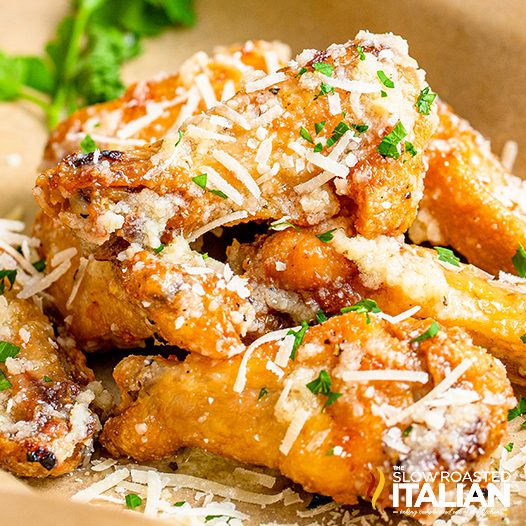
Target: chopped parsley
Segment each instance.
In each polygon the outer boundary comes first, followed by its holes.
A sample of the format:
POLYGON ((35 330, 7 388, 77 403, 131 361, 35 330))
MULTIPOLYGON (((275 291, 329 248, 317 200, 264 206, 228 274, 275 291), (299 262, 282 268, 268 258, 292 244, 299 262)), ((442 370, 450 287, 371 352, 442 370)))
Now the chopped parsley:
POLYGON ((174 146, 177 147, 181 141, 184 135, 184 132, 180 130, 178 132, 178 138, 174 146))
POLYGON ((12 385, 3 372, 3 371, 0 370, 0 391, 3 391, 8 389, 12 387, 12 385))
POLYGON ((523 247, 521 243, 519 243, 517 250, 515 254, 512 258, 513 265, 518 275, 522 278, 526 278, 526 252, 523 247))
POLYGON ((351 129, 345 122, 341 121, 335 127, 331 136, 327 141, 327 147, 329 147, 335 144, 344 134, 345 133, 351 129))
POLYGON ((224 522, 227 522, 225 523, 230 524, 230 520, 234 519, 235 518, 230 516, 224 515, 209 515, 205 517, 205 522, 208 522, 217 519, 225 519, 224 522))
POLYGON ((444 247, 437 246, 432 248, 437 251, 439 260, 450 264, 454 266, 460 267, 460 259, 456 256, 452 250, 444 247))
POLYGON ((324 311, 321 309, 319 309, 316 314, 316 321, 320 324, 328 320, 328 318, 324 311))
POLYGON ((317 234, 316 237, 321 241, 324 243, 327 243, 333 240, 333 234, 337 229, 335 228, 321 234, 317 234))
POLYGON ((43 272, 44 271, 46 267, 46 262, 44 258, 33 263, 33 267, 39 272, 43 272))
POLYGON ((307 129, 302 126, 299 133, 301 137, 310 143, 314 144, 314 142, 310 134, 307 129))
POLYGON ((228 199, 228 195, 221 191, 216 189, 209 189, 209 192, 223 199, 228 199))
POLYGON ((417 151, 412 143, 408 141, 407 140, 404 144, 404 151, 408 153, 413 157, 417 155, 417 151))
POLYGON ((318 153, 322 151, 323 150, 323 146, 322 143, 318 142, 315 146, 313 150, 316 153, 318 153))
POLYGON ((387 93, 383 90, 381 90, 381 97, 384 98, 388 96, 387 93))
POLYGON ((377 70, 377 75, 380 80, 385 87, 390 88, 394 88, 394 82, 386 76, 386 74, 381 70, 377 70))
POLYGON ((84 154, 88 154, 94 152, 97 148, 97 144, 89 134, 87 134, 80 143, 81 151, 84 154))
POLYGON ((265 397, 268 393, 268 391, 266 387, 262 387, 259 392, 258 397, 258 401, 265 397))
POLYGON ((126 506, 130 509, 134 509, 142 505, 142 499, 137 494, 131 493, 126 495, 125 500, 126 502, 126 506))
POLYGON ((513 442, 509 442, 508 444, 503 447, 505 448, 507 452, 511 452, 513 450, 514 444, 513 442))
POLYGON ((315 395, 321 394, 327 397, 327 401, 325 402, 324 407, 328 407, 328 406, 333 404, 338 398, 342 396, 342 393, 337 393, 332 391, 332 382, 328 371, 322 370, 319 375, 316 379, 306 384, 306 387, 315 395))
POLYGON ((17 346, 9 342, 4 341, 0 341, 0 362, 5 364, 6 359, 11 357, 12 358, 16 357, 20 351, 20 347, 17 346))
POLYGON ((207 180, 207 173, 203 173, 199 175, 192 178, 192 181, 201 188, 205 190, 206 190, 207 180))
POLYGON ((45 375, 43 378, 44 382, 49 383, 53 381, 49 376, 45 375))
POLYGON ((356 48, 357 51, 360 59, 362 61, 364 61, 366 58, 365 54, 363 50, 362 46, 357 45, 356 48))
POLYGON ((342 308, 340 312, 343 314, 350 312, 365 313, 366 317, 366 324, 370 324, 370 320, 369 313, 380 313, 381 310, 375 300, 367 299, 367 298, 357 302, 355 305, 342 308))
POLYGON ((429 115, 431 106, 438 94, 431 92, 429 87, 425 87, 420 93, 418 97, 416 105, 418 112, 424 115, 429 115))
POLYGON ((10 290, 11 290, 15 282, 17 274, 17 270, 0 270, 0 295, 3 295, 5 291, 5 279, 7 279, 10 285, 9 291, 10 290))
POLYGON ((330 497, 326 496, 316 493, 314 493, 310 502, 307 506, 307 509, 314 509, 324 505, 328 504, 334 500, 330 497))
POLYGON ((315 123, 315 130, 317 136, 321 131, 322 131, 326 124, 326 121, 322 121, 315 123))
POLYGON ((526 414, 526 399, 525 397, 521 397, 518 404, 515 408, 510 409, 508 412, 508 418, 507 416, 508 421, 512 421, 516 418, 520 416, 522 416, 526 414))
POLYGON ((209 257, 208 253, 202 253, 201 256, 203 260, 205 260, 209 258, 209 257))
POLYGON ((305 67, 302 67, 296 75, 296 77, 299 77, 308 71, 309 70, 305 67))
POLYGON ((162 242, 158 247, 154 249, 154 253, 157 254, 161 253, 164 250, 165 246, 162 242))
POLYGON ((361 134, 367 131, 369 127, 368 125, 364 124, 352 124, 351 127, 359 134, 361 134))
POLYGON ((331 77, 333 73, 334 69, 334 68, 331 64, 323 62, 317 62, 312 65, 314 70, 326 76, 331 77))
POLYGON ((174 504, 175 507, 180 507, 184 505, 185 503, 185 501, 179 501, 175 503, 174 504))
POLYGON ((402 123, 399 121, 390 133, 385 136, 377 148, 377 151, 384 157, 389 157, 397 160, 400 156, 400 152, 398 148, 399 143, 407 136, 407 132, 404 127, 402 123))
POLYGON ((410 343, 419 343, 434 337, 437 335, 440 330, 440 327, 436 321, 433 321, 429 328, 423 333, 420 335, 410 340, 410 343))
POLYGON ((404 429, 402 433, 402 435, 403 437, 407 437, 411 432, 414 426, 410 425, 404 429))
POLYGON ((293 347, 290 356, 290 360, 294 361, 296 357, 298 348, 302 343, 305 335, 309 327, 308 323, 305 321, 301 321, 301 327, 295 332, 292 328, 288 331, 287 335, 294 335, 294 340, 293 347))
POLYGON ((526 333, 522 335, 521 336, 520 338, 523 343, 526 343, 526 333))
POLYGON ((328 94, 334 94, 334 88, 328 84, 324 82, 322 82, 320 86, 320 91, 316 96, 315 94, 314 100, 317 100, 318 98, 328 94))

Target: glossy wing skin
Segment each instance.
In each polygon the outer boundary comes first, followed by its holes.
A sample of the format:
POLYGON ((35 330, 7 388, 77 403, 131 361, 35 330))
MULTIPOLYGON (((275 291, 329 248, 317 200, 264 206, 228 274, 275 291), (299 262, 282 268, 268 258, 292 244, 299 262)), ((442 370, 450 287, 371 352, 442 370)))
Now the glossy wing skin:
POLYGON ((81 109, 65 120, 52 132, 44 153, 43 167, 52 168, 67 155, 77 152, 81 149, 80 143, 87 133, 93 137, 100 149, 132 149, 149 143, 176 131, 187 118, 208 109, 213 102, 230 98, 238 90, 243 79, 257 70, 270 72, 285 65, 290 58, 290 49, 282 43, 258 40, 223 48, 216 48, 210 57, 204 52, 197 53, 181 65, 178 73, 172 75, 160 74, 157 78, 131 85, 121 98, 81 109), (212 90, 212 95, 205 90, 208 85, 212 90))
POLYGON ((361 32, 355 41, 320 52, 306 51, 279 73, 248 82, 233 98, 186 122, 182 129, 184 135, 167 136, 164 140, 129 151, 107 151, 86 155, 71 155, 39 177, 34 195, 47 214, 58 218, 84 239, 99 245, 116 236, 154 248, 178 234, 191 240, 216 221, 232 224, 241 221, 278 219, 289 215, 299 225, 314 225, 335 215, 350 201, 354 226, 364 235, 401 234, 412 224, 422 192, 423 151, 436 126, 436 114, 421 115, 414 106, 424 83, 423 74, 408 54, 405 41, 389 35, 376 36, 361 32), (406 141, 411 141, 418 153, 413 157, 405 152, 396 159, 380 155, 376 148, 401 120, 407 132, 406 141), (316 139, 324 148, 323 153, 314 152, 314 145, 300 135, 302 125, 313 137, 316 123, 326 122, 316 139), (376 73, 384 68, 392 77, 395 86, 385 98, 381 96, 383 85, 376 73), (332 145, 331 140, 343 120, 349 129, 332 145), (333 68, 330 77, 317 71, 314 65, 322 62, 333 68), (193 179, 204 173, 208 176, 207 189, 203 189, 193 179), (326 87, 332 78, 334 93, 319 94, 323 83, 326 87), (361 61, 356 49, 357 44, 364 47, 367 60, 361 61), (369 128, 360 135, 350 124, 364 124, 369 128), (338 112, 334 110, 333 95, 338 97, 338 112), (227 197, 214 194, 210 189, 222 191, 227 197))
MULTIPOLYGON (((390 486, 393 464, 401 465, 408 471, 470 470, 483 462, 498 444, 505 431, 507 409, 515 403, 503 366, 482 349, 474 346, 462 329, 442 329, 437 336, 418 345, 411 344, 410 339, 428 328, 429 321, 408 321, 395 326, 382 321, 371 313, 369 324, 363 314, 349 313, 308 329, 294 361, 288 360, 281 377, 269 370, 268 363, 276 359, 279 342, 266 343, 256 348, 247 363, 246 385, 240 393, 234 386, 242 357, 219 361, 192 354, 183 362, 157 357, 127 357, 113 373, 123 396, 115 415, 106 423, 101 441, 113 456, 130 456, 140 461, 161 458, 185 446, 199 447, 241 461, 276 468, 308 490, 331 496, 338 502, 352 504, 360 497, 370 498, 371 472, 383 471, 390 486), (474 403, 441 407, 443 426, 432 427, 428 408, 406 410, 466 360, 472 364, 453 386, 480 395, 474 403), (428 383, 393 381, 346 381, 345 374, 383 369, 428 372, 428 383), (330 390, 343 395, 326 408, 327 396, 312 393, 305 385, 318 377, 322 370, 331 378, 330 390), (303 412, 306 417, 293 443, 286 446, 284 438, 295 416, 303 412), (488 405, 481 399, 485 396, 499 396, 500 405, 488 405), (387 416, 387 408, 401 420, 387 416), (264 386, 268 394, 260 396, 264 386), (411 432, 402 434, 411 425, 411 432)), ((382 505, 389 506, 388 491, 384 491, 382 505)))
POLYGON ((520 242, 526 244, 526 188, 524 182, 510 173, 491 151, 489 143, 464 120, 456 116, 448 106, 442 103, 438 104, 440 121, 439 128, 426 153, 429 165, 425 180, 425 190, 418 217, 410 232, 412 240, 416 242, 429 241, 435 245, 449 245, 466 257, 469 262, 497 276, 500 271, 515 273, 512 259, 520 242))
POLYGON ((49 320, 31 300, 20 300, 11 292, 0 298, 0 311, 2 318, 2 340, 19 347, 19 353, 0 364, 0 370, 11 386, 0 393, 0 466, 20 476, 35 477, 58 476, 73 471, 91 453, 94 437, 100 426, 98 419, 89 407, 94 397, 93 392, 85 387, 88 382, 94 380, 93 373, 86 367, 85 358, 77 349, 72 339, 66 336, 55 339, 53 328, 49 320))

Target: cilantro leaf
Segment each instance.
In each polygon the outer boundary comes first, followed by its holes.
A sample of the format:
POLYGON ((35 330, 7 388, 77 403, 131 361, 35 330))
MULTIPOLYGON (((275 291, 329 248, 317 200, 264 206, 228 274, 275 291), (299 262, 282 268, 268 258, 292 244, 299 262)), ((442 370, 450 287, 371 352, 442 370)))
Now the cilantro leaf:
POLYGON ((43 272, 46 268, 46 260, 44 259, 42 259, 37 261, 32 264, 35 269, 39 272, 43 272))
POLYGON ((429 328, 423 333, 420 335, 410 340, 410 343, 419 343, 436 336, 440 330, 440 327, 436 321, 433 321, 429 328))
POLYGON ((395 126, 392 131, 385 136, 377 148, 377 151, 384 157, 389 157, 397 160, 400 156, 400 152, 398 148, 399 143, 407 136, 407 132, 404 127, 400 120, 395 126))

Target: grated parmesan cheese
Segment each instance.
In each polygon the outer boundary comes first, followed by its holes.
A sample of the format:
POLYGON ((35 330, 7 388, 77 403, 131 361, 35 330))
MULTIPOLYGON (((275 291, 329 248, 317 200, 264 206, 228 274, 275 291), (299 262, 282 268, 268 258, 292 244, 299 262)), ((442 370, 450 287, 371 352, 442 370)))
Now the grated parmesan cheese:
POLYGON ((221 217, 215 220, 210 222, 189 235, 188 242, 193 242, 206 233, 228 223, 237 221, 246 218, 249 214, 245 211, 238 211, 221 217))
POLYGON ((300 434, 310 415, 309 412, 302 408, 298 408, 293 417, 291 422, 281 443, 279 447, 279 451, 283 454, 287 456, 300 434))
POLYGON ((257 199, 261 197, 261 192, 258 186, 246 168, 242 164, 229 154, 222 150, 213 150, 212 153, 213 157, 223 166, 232 173, 233 173, 236 178, 247 187, 248 191, 257 199))
POLYGON ((196 76, 194 80, 197 87, 205 103, 207 110, 215 106, 217 102, 216 95, 213 88, 207 75, 203 73, 196 76))
POLYGON ((275 73, 271 73, 260 79, 246 83, 245 88, 246 93, 251 93, 257 91, 263 90, 281 82, 287 80, 287 75, 283 72, 277 72, 275 73))
POLYGON ((393 370, 385 369, 383 370, 368 370, 344 371, 340 376, 345 382, 358 382, 381 381, 390 381, 413 382, 425 384, 429 379, 428 373, 419 371, 399 370, 393 370))

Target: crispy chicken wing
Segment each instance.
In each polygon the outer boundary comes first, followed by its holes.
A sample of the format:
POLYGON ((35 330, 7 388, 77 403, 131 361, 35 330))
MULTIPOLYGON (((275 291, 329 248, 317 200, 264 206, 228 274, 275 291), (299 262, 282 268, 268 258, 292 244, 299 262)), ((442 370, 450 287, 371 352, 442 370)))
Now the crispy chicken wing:
POLYGON ((258 69, 271 73, 284 66, 290 58, 290 49, 281 42, 247 41, 244 45, 225 48, 216 48, 211 57, 203 52, 197 53, 181 65, 178 73, 173 75, 162 75, 150 81, 133 84, 122 97, 115 100, 87 107, 76 112, 58 126, 52 133, 45 150, 43 164, 46 168, 53 167, 67 155, 80 151, 80 142, 88 134, 94 139, 101 150, 124 150, 147 144, 176 131, 186 119, 211 107, 219 101, 226 101, 235 94, 242 82, 258 69))
MULTIPOLYGON (((198 447, 242 461, 276 468, 308 490, 332 496, 337 502, 355 504, 359 497, 370 498, 371 476, 383 471, 390 489, 393 464, 400 466, 407 472, 453 470, 463 472, 479 466, 498 445, 505 432, 508 409, 514 405, 513 394, 502 364, 472 343, 463 330, 442 328, 436 336, 420 343, 411 343, 411 339, 428 329, 429 321, 407 321, 395 326, 380 320, 373 314, 368 318, 358 313, 348 313, 308 329, 293 361, 281 351, 284 341, 273 341, 254 345, 247 355, 219 361, 191 354, 183 362, 157 357, 129 357, 119 364, 114 375, 121 390, 122 400, 115 416, 107 422, 102 435, 102 443, 115 456, 128 456, 141 461, 161 458, 184 446, 198 447)), ((388 508, 390 491, 384 491, 381 499, 388 508)))
POLYGON ((324 51, 305 51, 287 69, 251 80, 231 99, 186 122, 180 132, 151 145, 124 152, 107 150, 72 155, 39 177, 34 194, 46 214, 59 218, 85 240, 100 245, 115 236, 153 249, 179 234, 191 241, 217 226, 251 220, 279 219, 289 215, 296 224, 316 224, 337 214, 344 203, 351 210, 355 228, 366 236, 403 233, 413 221, 422 192, 423 152, 436 124, 436 114, 424 115, 418 112, 415 103, 424 85, 423 74, 407 53, 407 44, 395 36, 360 33, 356 39, 344 45, 334 45, 324 51), (384 85, 379 70, 391 79, 387 98, 381 95, 384 85), (361 60, 356 46, 363 48, 366 60, 361 60), (401 152, 402 141, 407 151, 401 152))
POLYGON ((440 126, 426 153, 430 165, 425 180, 425 191, 416 222, 410 230, 411 239, 417 243, 428 241, 436 245, 450 245, 466 257, 469 262, 495 275, 502 271, 515 273, 512 258, 520 243, 526 246, 526 189, 524 181, 512 175, 491 152, 489 143, 465 121, 456 116, 445 104, 439 103, 440 126))
POLYGON ((33 239, 17 233, 24 225, 1 219, 0 264, 1 271, 0 289, 0 466, 22 476, 40 477, 55 476, 70 472, 80 464, 91 451, 94 436, 99 427, 98 418, 88 409, 95 395, 86 385, 94 379, 91 370, 86 367, 85 358, 78 350, 72 338, 62 331, 56 337, 52 325, 41 309, 42 296, 29 294, 30 288, 38 287, 42 279, 30 263, 34 250, 33 239), (19 243, 22 247, 20 254, 11 246, 19 243))

